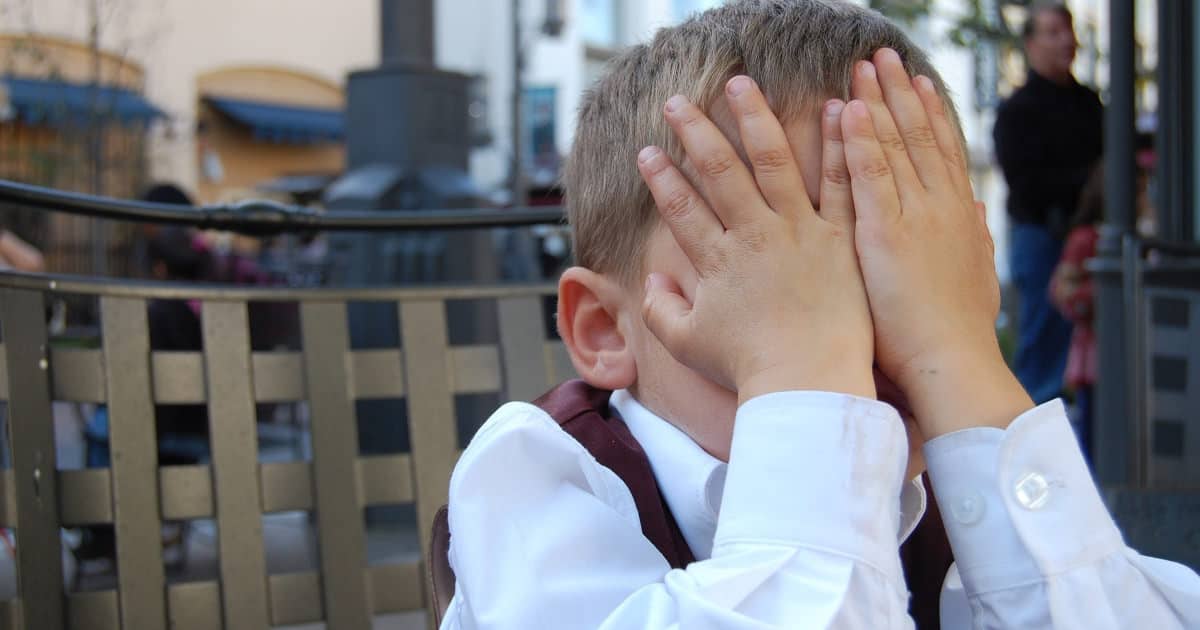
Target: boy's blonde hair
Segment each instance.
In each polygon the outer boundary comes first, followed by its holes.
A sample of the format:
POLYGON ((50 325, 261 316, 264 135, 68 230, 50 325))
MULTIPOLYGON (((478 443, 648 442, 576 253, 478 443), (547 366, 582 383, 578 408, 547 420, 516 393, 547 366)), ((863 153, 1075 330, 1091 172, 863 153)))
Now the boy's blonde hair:
POLYGON ((678 25, 659 30, 650 43, 630 47, 610 62, 603 77, 583 96, 574 142, 563 171, 569 221, 572 227, 576 264, 629 281, 641 275, 644 243, 657 218, 651 195, 636 169, 636 154, 648 144, 663 147, 679 165, 683 151, 662 117, 662 107, 670 95, 683 94, 707 112, 722 94, 725 82, 737 73, 755 78, 783 123, 817 110, 827 98, 847 98, 853 66, 884 46, 898 51, 910 74, 929 76, 947 104, 949 115, 958 123, 944 83, 923 52, 895 25, 876 12, 839 0, 740 0, 706 11, 678 25))

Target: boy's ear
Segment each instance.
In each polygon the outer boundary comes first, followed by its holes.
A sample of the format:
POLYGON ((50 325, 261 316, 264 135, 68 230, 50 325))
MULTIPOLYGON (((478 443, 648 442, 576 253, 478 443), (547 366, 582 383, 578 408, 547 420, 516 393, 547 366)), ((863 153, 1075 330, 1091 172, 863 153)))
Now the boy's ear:
POLYGON ((571 267, 562 274, 559 281, 557 323, 560 335, 567 348, 574 367, 582 379, 594 387, 611 390, 627 388, 633 385, 636 379, 636 365, 632 349, 618 323, 625 292, 618 282, 606 276, 581 267, 571 267))

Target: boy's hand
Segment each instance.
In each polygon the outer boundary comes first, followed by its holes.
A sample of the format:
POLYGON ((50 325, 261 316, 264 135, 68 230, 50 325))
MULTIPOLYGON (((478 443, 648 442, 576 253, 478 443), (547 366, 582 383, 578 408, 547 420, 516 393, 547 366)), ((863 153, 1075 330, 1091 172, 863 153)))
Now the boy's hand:
MULTIPOLYGON (((734 77, 727 85, 727 98, 754 173, 748 170, 723 134, 698 108, 679 95, 668 102, 664 113, 697 171, 698 193, 662 150, 649 146, 638 155, 639 169, 668 228, 697 271, 698 283, 689 301, 674 279, 652 273, 647 280, 643 314, 648 328, 677 360, 724 386, 738 391, 740 403, 761 394, 789 390, 825 390, 875 397, 872 374, 873 338, 866 296, 853 245, 853 215, 848 180, 822 183, 820 213, 813 208, 786 136, 757 86, 748 77, 734 77)), ((823 114, 825 172, 840 173, 845 170, 839 125, 841 104, 837 102, 823 114)))
POLYGON ((875 54, 873 63, 861 62, 855 69, 852 85, 854 100, 845 109, 842 122, 857 218, 855 229, 856 244, 873 315, 879 366, 906 392, 926 439, 971 426, 987 425, 1004 427, 1033 404, 1003 361, 993 326, 999 310, 999 287, 993 263, 994 248, 980 205, 975 203, 960 142, 934 86, 926 77, 909 78, 897 53, 884 48, 875 54))

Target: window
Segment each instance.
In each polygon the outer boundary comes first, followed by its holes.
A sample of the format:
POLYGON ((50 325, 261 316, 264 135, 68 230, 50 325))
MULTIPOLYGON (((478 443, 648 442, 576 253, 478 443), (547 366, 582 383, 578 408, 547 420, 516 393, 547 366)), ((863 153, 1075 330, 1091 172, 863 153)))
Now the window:
POLYGON ((579 0, 579 26, 585 43, 599 47, 615 48, 619 44, 618 29, 618 0, 579 0))
POLYGON ((721 4, 723 0, 672 0, 672 16, 675 21, 681 21, 696 13, 701 12, 721 4))

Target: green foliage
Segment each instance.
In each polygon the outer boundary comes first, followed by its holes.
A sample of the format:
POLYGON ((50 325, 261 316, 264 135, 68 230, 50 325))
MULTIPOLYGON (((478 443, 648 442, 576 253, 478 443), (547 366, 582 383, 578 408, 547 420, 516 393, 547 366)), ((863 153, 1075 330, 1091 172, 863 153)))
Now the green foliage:
POLYGON ((931 13, 934 0, 870 0, 869 6, 895 21, 907 25, 913 25, 919 18, 927 16, 931 13))
MULTIPOLYGON (((950 42, 962 48, 974 49, 982 45, 991 44, 1010 50, 1020 46, 1019 25, 1011 25, 1004 19, 1005 7, 1028 7, 1032 0, 996 0, 991 15, 981 0, 960 0, 965 6, 965 10, 949 17, 952 24, 946 35, 950 42)), ((931 15, 934 11, 935 0, 870 0, 870 7, 902 24, 911 25, 918 19, 931 15)))
POLYGON ((988 15, 980 0, 968 0, 967 11, 957 19, 947 34, 949 40, 960 47, 972 48, 985 44, 995 44, 1002 48, 1011 48, 1019 46, 1020 40, 1019 32, 1010 26, 1003 17, 1003 5, 1027 6, 1030 0, 1008 0, 998 4, 994 15, 988 15))

